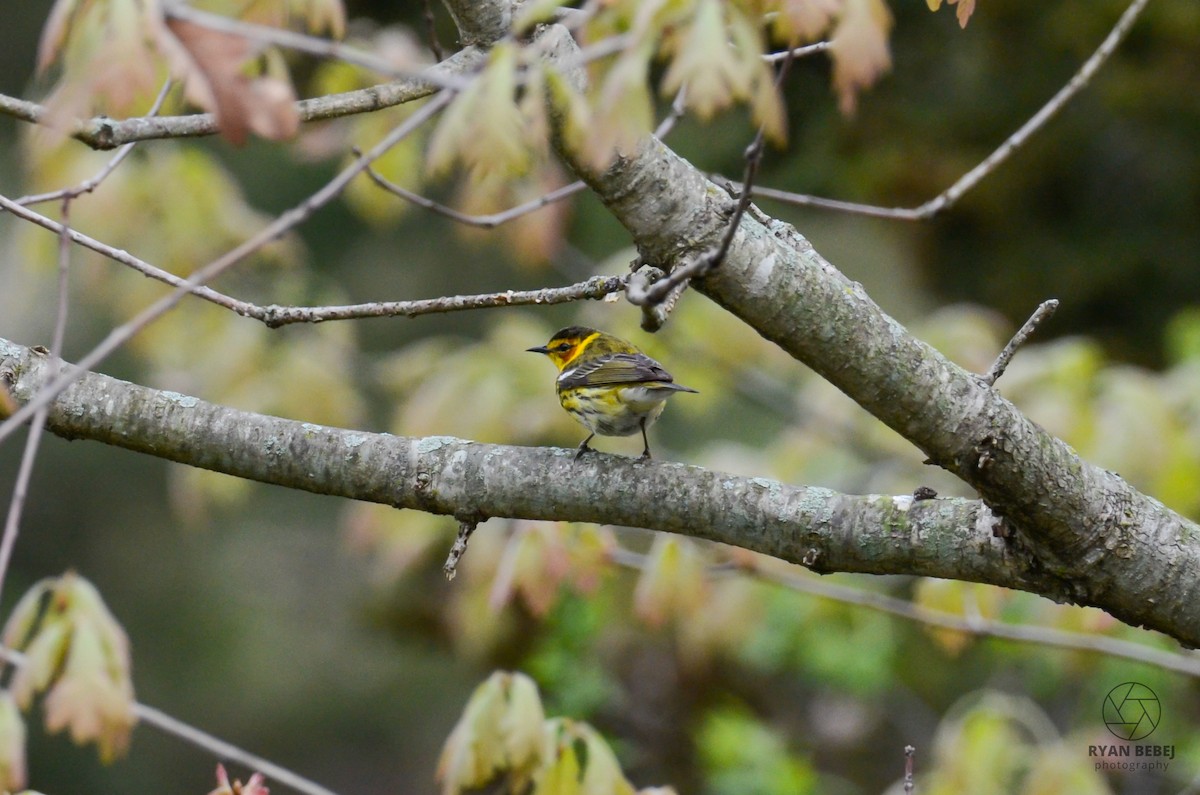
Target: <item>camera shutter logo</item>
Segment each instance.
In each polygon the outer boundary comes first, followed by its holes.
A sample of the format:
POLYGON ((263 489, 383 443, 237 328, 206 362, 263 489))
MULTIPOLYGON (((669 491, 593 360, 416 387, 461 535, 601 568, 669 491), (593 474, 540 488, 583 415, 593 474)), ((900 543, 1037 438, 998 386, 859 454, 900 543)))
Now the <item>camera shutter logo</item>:
POLYGON ((1156 694, 1148 687, 1140 683, 1128 682, 1114 687, 1105 698, 1103 708, 1103 719, 1110 732, 1115 736, 1126 741, 1136 741, 1149 736, 1157 726, 1161 717, 1161 704, 1156 694))

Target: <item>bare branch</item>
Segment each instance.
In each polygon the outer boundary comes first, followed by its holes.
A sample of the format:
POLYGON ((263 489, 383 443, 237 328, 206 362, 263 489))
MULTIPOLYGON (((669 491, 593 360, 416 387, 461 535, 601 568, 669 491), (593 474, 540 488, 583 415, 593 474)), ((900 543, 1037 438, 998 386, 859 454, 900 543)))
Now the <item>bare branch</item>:
POLYGON ((369 168, 366 173, 377 185, 400 198, 455 221, 472 226, 488 229, 494 228, 576 194, 586 189, 586 184, 581 181, 577 181, 549 192, 537 198, 500 212, 483 215, 471 215, 454 209, 395 184, 381 175, 374 168, 369 168))
POLYGON ((770 199, 797 206, 808 206, 874 217, 902 220, 926 220, 953 206, 959 199, 1004 162, 1035 133, 1048 122, 1087 85, 1124 39, 1146 6, 1148 0, 1133 0, 1100 45, 1066 84, 1041 108, 985 159, 957 180, 951 187, 932 199, 914 208, 890 208, 826 198, 763 187, 753 188, 753 195, 757 198, 770 199))
MULTIPOLYGON (((478 70, 486 59, 486 53, 473 47, 458 52, 415 78, 409 78, 367 88, 298 101, 297 108, 301 122, 318 121, 371 112, 425 98, 435 93, 441 84, 459 83, 468 75, 478 70)), ((77 122, 68 135, 95 149, 107 150, 135 141, 209 136, 220 132, 212 113, 201 113, 181 116, 143 117, 120 120, 98 117, 77 122)), ((0 94, 0 113, 35 123, 43 123, 47 113, 45 106, 0 94)))
POLYGON ((981 376, 981 380, 989 386, 994 385, 996 381, 1005 371, 1019 347, 1031 336, 1040 324, 1051 317, 1059 306, 1059 301, 1055 299, 1049 299, 1041 304, 1004 347, 986 374, 981 376))
MULTIPOLYGON (((441 89, 462 90, 486 61, 487 51, 476 46, 468 46, 432 67, 414 74, 411 70, 399 70, 389 64, 390 71, 405 75, 393 82, 357 90, 297 101, 297 112, 301 122, 318 121, 371 112, 424 98, 441 89)), ((68 135, 95 149, 108 150, 136 141, 210 136, 220 131, 211 112, 172 117, 143 117, 118 120, 100 117, 75 122, 68 135)), ((269 27, 252 25, 216 15, 206 14, 205 20, 224 29, 252 34, 259 40, 286 42, 330 56, 330 47, 341 47, 335 43, 269 27)), ((630 45, 634 38, 631 34, 618 34, 591 44, 560 64, 564 68, 574 68, 616 54, 630 45)), ((0 94, 0 113, 33 123, 45 123, 48 109, 36 103, 0 94)), ((188 16, 205 13, 178 5, 174 10, 188 16)), ((525 77, 519 77, 518 84, 523 84, 525 77)))
MULTIPOLYGON (((475 215, 464 213, 395 184, 381 175, 374 168, 368 168, 366 174, 380 187, 405 200, 458 222, 486 229, 491 229, 538 210, 550 204, 567 198, 586 189, 586 183, 580 180, 554 190, 534 199, 500 212, 483 215, 475 215)), ((686 86, 677 93, 670 110, 653 133, 656 137, 665 138, 672 130, 685 110, 686 86)))
MULTIPOLYGON (((711 572, 747 576, 806 595, 879 612, 922 625, 958 632, 978 637, 993 638, 1068 650, 1089 652, 1151 665, 1161 669, 1200 678, 1200 657, 1190 654, 1168 651, 1103 635, 1075 632, 1042 626, 1013 624, 976 615, 966 616, 921 606, 910 601, 882 593, 844 585, 808 575, 802 571, 780 565, 777 561, 764 561, 765 565, 757 565, 752 561, 747 565, 736 563, 713 566, 711 572)), ((645 569, 649 556, 621 546, 610 551, 610 557, 616 564, 637 570, 645 569)))
MULTIPOLYGON (((135 702, 132 710, 140 721, 178 739, 211 753, 217 758, 232 761, 262 773, 273 781, 305 795, 338 795, 333 791, 275 763, 189 724, 145 703, 135 702)), ((0 657, 10 664, 18 667, 26 664, 26 655, 13 649, 0 647, 0 657)))
MULTIPOLYGON (((68 198, 75 198, 83 194, 93 192, 128 156, 137 142, 131 142, 121 147, 118 151, 97 174, 76 186, 46 193, 25 196, 15 200, 16 204, 29 205, 68 198)), ((148 117, 156 116, 169 93, 173 82, 168 78, 165 82, 148 113, 148 117)))
MULTIPOLYGON (((997 517, 978 500, 848 495, 666 462, 634 462, 619 456, 595 455, 577 464, 571 450, 482 444, 449 437, 417 439, 326 427, 234 410, 171 392, 162 392, 88 372, 53 402, 46 427, 67 438, 87 438, 261 482, 460 517, 488 516, 606 523, 680 533, 749 549, 822 572, 847 571, 949 577, 1022 589, 1062 600, 1076 584, 1061 580, 1030 547, 992 535, 997 517), (597 490, 628 495, 623 500, 596 500, 597 490), (287 456, 263 455, 264 446, 290 451, 287 456)), ((1117 655, 1200 676, 1200 660, 1100 636, 1077 636, 1047 628, 1019 627, 927 611, 905 601, 771 569, 754 572, 795 589, 856 603, 935 626, 977 634, 1117 655)), ((0 339, 0 370, 15 374, 11 393, 21 402, 37 396, 66 364, 0 339)), ((1162 547, 1155 551, 1174 572, 1184 563, 1185 550, 1162 547)), ((1186 617, 1172 631, 1183 642, 1193 642, 1198 633, 1186 617)), ((1095 604, 1111 611, 1121 603, 1099 598, 1095 604)), ((1195 525, 1187 523, 1180 533, 1195 533, 1195 525)))
POLYGON ((0 94, 0 113, 25 121, 33 123, 42 123, 47 110, 42 106, 33 102, 0 94))
POLYGON ((436 23, 436 19, 433 11, 432 0, 423 0, 423 21, 425 25, 427 38, 431 51, 438 62, 444 60, 444 52, 437 35, 436 23))
POLYGON ((617 276, 596 276, 582 282, 562 287, 520 291, 508 290, 489 294, 448 296, 420 300, 389 302, 375 302, 355 305, 311 307, 255 306, 250 315, 272 327, 298 323, 314 323, 327 321, 379 317, 415 317, 420 315, 523 305, 549 305, 591 299, 599 299, 622 290, 625 278, 617 276))
MULTIPOLYGON (((975 488, 1012 531, 1001 541, 1038 557, 1063 580, 1064 600, 1101 607, 1126 623, 1165 630, 1185 644, 1200 644, 1200 576, 1200 552, 1195 524, 1142 493, 1114 473, 1082 460, 1074 449, 1039 426, 1009 402, 908 332, 876 304, 862 287, 834 268, 794 227, 775 219, 747 212, 723 265, 692 286, 814 371, 919 448, 937 464, 975 488), (1169 566, 1160 559, 1165 548, 1174 556, 1169 566)), ((713 196, 717 186, 660 140, 647 136, 602 171, 565 147, 558 150, 631 235, 644 260, 674 269, 721 240, 729 217, 713 196)), ((574 42, 566 32, 551 24, 539 32, 567 55, 574 42)), ((922 499, 913 510, 941 502, 922 499)))
MULTIPOLYGON (((642 279, 630 279, 627 288, 627 298, 632 303, 643 308, 642 329, 652 332, 659 329, 688 283, 694 278, 700 277, 719 266, 726 256, 743 218, 750 206, 754 182, 762 160, 765 130, 760 126, 752 142, 744 152, 745 166, 741 190, 724 234, 716 249, 672 270, 666 277, 649 285, 642 279)), ((783 64, 776 78, 776 88, 782 85, 793 61, 795 50, 784 52, 783 64)), ((681 89, 674 104, 682 106, 685 94, 681 89)))
POLYGON ((218 758, 235 762, 255 771, 260 772, 274 783, 280 784, 305 795, 338 795, 335 792, 284 767, 191 725, 149 705, 139 702, 134 705, 134 713, 141 721, 194 746, 208 751, 218 758))
MULTIPOLYGON (((20 521, 44 427, 48 416, 48 408, 44 407, 35 412, 20 462, 0 544, 0 594, 2 594, 8 568, 19 531, 20 521)), ((66 232, 69 224, 71 198, 63 198, 62 203, 63 232, 59 233, 57 302, 56 313, 49 354, 53 359, 61 356, 65 335, 69 303, 69 268, 70 240, 66 232)))
POLYGON ((672 102, 669 112, 654 130, 653 135, 660 139, 665 139, 674 128, 686 110, 687 87, 685 83, 680 88, 672 102))
POLYGON ((773 64, 783 62, 790 58, 800 58, 827 51, 832 47, 830 41, 821 41, 815 43, 794 48, 789 50, 765 54, 763 55, 763 59, 769 63, 773 64))
POLYGON ((819 597, 866 608, 925 625, 981 637, 987 637, 1077 651, 1091 652, 1147 664, 1193 677, 1200 677, 1200 658, 1193 655, 1167 651, 1142 644, 1101 635, 1073 632, 1043 626, 1017 625, 976 616, 962 616, 917 605, 909 601, 879 593, 846 586, 794 572, 756 568, 751 570, 757 576, 796 591, 819 597))
POLYGON ((195 296, 242 316, 260 321, 272 328, 292 324, 393 316, 415 317, 421 315, 520 305, 546 305, 601 298, 624 289, 624 277, 593 277, 577 284, 521 291, 509 290, 477 295, 463 295, 403 301, 377 302, 337 306, 299 306, 261 305, 231 297, 207 286, 192 284, 189 280, 159 268, 123 250, 112 247, 20 205, 0 194, 0 208, 58 234, 66 234, 72 241, 129 267, 144 275, 179 289, 185 289, 195 296))
POLYGON ((81 359, 77 366, 57 374, 19 410, 0 424, 0 441, 8 437, 39 408, 48 403, 60 392, 154 321, 170 310, 197 287, 214 278, 309 217, 318 209, 339 195, 348 183, 372 162, 425 123, 449 103, 454 94, 444 91, 399 125, 365 155, 347 167, 324 186, 243 243, 199 269, 173 291, 109 333, 104 340, 81 359))
POLYGON ((241 314, 251 315, 254 305, 234 299, 206 286, 191 284, 184 278, 157 267, 121 249, 117 249, 28 208, 0 194, 0 208, 21 219, 26 220, 59 235, 65 234, 72 242, 101 254, 146 276, 180 289, 187 289, 196 296, 241 314))
POLYGON ((905 794, 914 792, 915 781, 914 783, 914 763, 915 747, 911 745, 904 746, 905 764, 905 769, 903 786, 905 794))

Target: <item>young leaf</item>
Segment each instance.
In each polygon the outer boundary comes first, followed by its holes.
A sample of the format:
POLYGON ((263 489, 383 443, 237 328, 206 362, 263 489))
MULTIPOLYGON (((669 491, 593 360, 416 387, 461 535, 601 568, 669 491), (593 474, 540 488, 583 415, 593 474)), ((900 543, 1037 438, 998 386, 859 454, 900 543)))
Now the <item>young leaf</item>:
POLYGON ((81 8, 91 0, 57 0, 52 8, 39 40, 37 63, 37 72, 43 72, 58 58, 81 8))
POLYGON ((706 587, 703 559, 694 544, 667 534, 658 534, 634 592, 634 612, 651 627, 660 626, 669 618, 690 616, 703 602, 706 587))
POLYGON ((445 795, 452 795, 466 789, 481 788, 503 771, 514 771, 527 779, 542 753, 544 715, 536 685, 524 674, 497 671, 476 689, 469 700, 462 716, 448 738, 439 761, 437 775, 445 795))
POLYGON ((45 607, 43 602, 51 592, 55 580, 51 578, 44 578, 28 590, 18 602, 5 625, 0 639, 6 647, 17 649, 23 648, 31 639, 31 633, 41 616, 45 607))
POLYGON ((790 43, 815 40, 827 31, 830 24, 841 8, 841 0, 781 0, 778 13, 774 21, 774 33, 779 38, 790 43))
POLYGON ((99 109, 110 115, 125 115, 142 110, 163 79, 161 64, 155 59, 152 45, 157 17, 146 3, 134 0, 61 0, 54 7, 43 31, 39 46, 38 69, 44 71, 55 62, 62 63, 62 74, 46 103, 48 110, 45 121, 49 127, 64 128, 73 120, 99 109))
POLYGON ((593 729, 585 724, 578 724, 586 749, 586 761, 583 772, 581 791, 582 795, 634 795, 634 789, 621 770, 615 755, 605 740, 593 729))
MULTIPOLYGON (((33 638, 26 640, 26 661, 17 671, 12 684, 13 699, 18 706, 27 707, 34 692, 48 690, 44 703, 47 731, 54 732, 68 728, 77 743, 96 741, 102 761, 110 761, 125 750, 135 719, 133 711, 134 702, 127 637, 92 584, 70 571, 58 579, 37 584, 34 590, 50 595, 45 610, 35 623, 33 638)), ((26 617, 20 608, 9 628, 26 623, 26 617)), ((28 594, 21 604, 27 604, 28 594)))
POLYGON ((883 0, 845 0, 841 17, 831 38, 831 51, 834 62, 833 85, 839 96, 839 104, 843 113, 849 115, 855 111, 858 91, 873 84, 883 72, 890 68, 891 62, 887 38, 892 25, 892 18, 883 0))
POLYGON ((710 119, 715 112, 728 106, 735 94, 746 95, 752 79, 735 56, 729 44, 723 18, 723 5, 715 0, 700 0, 691 24, 681 36, 676 55, 663 80, 662 89, 665 94, 672 94, 687 84, 687 104, 703 119, 710 119))
POLYGON ((508 674, 497 672, 477 687, 469 700, 462 716, 447 739, 438 762, 436 777, 441 784, 443 795, 454 795, 464 790, 483 787, 506 767, 506 758, 501 726, 505 708, 504 679, 508 674))
POLYGON ((264 775, 257 773, 252 774, 246 785, 236 778, 231 784, 223 764, 218 763, 216 770, 218 786, 207 795, 269 795, 269 790, 265 785, 264 775))
POLYGON ((556 527, 547 523, 520 522, 508 543, 498 568, 490 599, 493 609, 499 610, 508 600, 514 591, 520 593, 526 605, 535 616, 544 617, 553 606, 558 596, 561 584, 568 572, 568 556, 561 535, 556 527))
POLYGON ((527 172, 532 162, 530 141, 526 133, 521 112, 515 103, 517 50, 511 43, 501 43, 494 47, 484 71, 454 101, 446 111, 431 138, 427 158, 427 170, 432 174, 444 173, 456 162, 462 163, 470 172, 473 180, 484 180, 493 175, 508 177, 520 176, 527 172))
POLYGON ((6 690, 0 693, 0 786, 7 792, 13 792, 25 786, 26 780, 26 731, 24 722, 11 693, 6 690))
POLYGON ((108 763, 126 751, 129 735, 136 720, 132 710, 132 690, 126 679, 114 678, 106 668, 107 656, 99 632, 86 622, 75 626, 64 672, 47 694, 44 704, 47 731, 54 733, 68 728, 74 743, 96 742, 101 760, 108 763))
POLYGON ((188 99, 200 107, 214 113, 223 136, 235 145, 243 144, 250 131, 270 140, 282 140, 292 137, 298 129, 299 119, 295 104, 295 94, 289 79, 277 75, 253 77, 245 73, 243 66, 255 53, 255 45, 245 37, 211 29, 185 20, 167 19, 161 30, 157 44, 170 59, 174 73, 185 81, 185 91, 188 99))

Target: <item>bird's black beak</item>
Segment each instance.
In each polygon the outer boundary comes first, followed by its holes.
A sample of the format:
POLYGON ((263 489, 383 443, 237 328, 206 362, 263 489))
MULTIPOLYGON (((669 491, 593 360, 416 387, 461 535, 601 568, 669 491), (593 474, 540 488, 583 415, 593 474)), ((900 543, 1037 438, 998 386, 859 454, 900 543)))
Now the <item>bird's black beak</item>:
POLYGON ((526 349, 527 352, 534 352, 544 354, 549 354, 549 349, 545 346, 541 346, 537 347, 526 349))

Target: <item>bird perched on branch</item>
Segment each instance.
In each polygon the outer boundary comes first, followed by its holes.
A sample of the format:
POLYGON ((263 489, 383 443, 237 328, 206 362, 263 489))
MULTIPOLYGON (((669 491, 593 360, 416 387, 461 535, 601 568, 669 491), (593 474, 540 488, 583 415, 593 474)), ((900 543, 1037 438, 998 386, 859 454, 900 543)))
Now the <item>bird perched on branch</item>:
POLYGON ((579 445, 575 460, 591 449, 588 444, 596 434, 608 436, 629 436, 641 432, 645 446, 640 461, 651 457, 645 429, 661 415, 668 397, 678 392, 698 391, 675 383, 673 377, 657 362, 626 341, 592 328, 573 326, 557 331, 546 345, 527 349, 547 356, 559 370, 556 387, 561 406, 592 433, 579 445))

